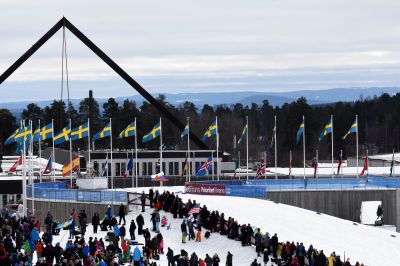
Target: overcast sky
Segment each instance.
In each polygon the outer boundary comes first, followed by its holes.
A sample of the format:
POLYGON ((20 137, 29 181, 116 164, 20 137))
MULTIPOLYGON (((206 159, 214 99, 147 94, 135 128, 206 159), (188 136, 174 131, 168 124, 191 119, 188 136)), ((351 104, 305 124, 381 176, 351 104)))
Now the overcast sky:
MULTIPOLYGON (((74 1, 26 1, 0 0, 0 73, 5 70, 64 15, 77 27, 144 87, 152 93, 223 91, 282 91, 347 87, 400 86, 400 1, 297 0, 195 1, 148 0, 144 1, 74 1)), ((0 101, 28 100, 60 98, 62 36, 60 31, 4 83, 0 85, 0 101)), ((136 93, 72 34, 67 31, 68 65, 72 99, 86 96, 88 89, 93 89, 96 97, 126 96, 136 93)))

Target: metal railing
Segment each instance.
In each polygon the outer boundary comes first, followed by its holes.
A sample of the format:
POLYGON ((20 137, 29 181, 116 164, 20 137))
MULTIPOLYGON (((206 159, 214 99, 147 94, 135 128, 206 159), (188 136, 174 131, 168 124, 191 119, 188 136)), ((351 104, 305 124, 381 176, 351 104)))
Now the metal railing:
POLYGON ((128 196, 126 191, 110 190, 91 190, 69 189, 67 187, 67 182, 51 182, 47 183, 39 183, 32 185, 27 185, 27 197, 33 199, 37 200, 60 201, 85 202, 92 202, 108 204, 126 204, 128 201, 128 196))

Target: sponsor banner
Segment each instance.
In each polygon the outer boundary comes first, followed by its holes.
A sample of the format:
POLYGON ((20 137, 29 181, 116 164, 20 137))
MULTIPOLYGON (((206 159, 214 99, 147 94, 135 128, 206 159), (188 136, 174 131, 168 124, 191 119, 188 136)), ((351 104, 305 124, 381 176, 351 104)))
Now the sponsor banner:
POLYGON ((185 184, 185 192, 191 194, 211 195, 225 195, 225 185, 219 184, 198 184, 188 183, 190 184, 185 184))

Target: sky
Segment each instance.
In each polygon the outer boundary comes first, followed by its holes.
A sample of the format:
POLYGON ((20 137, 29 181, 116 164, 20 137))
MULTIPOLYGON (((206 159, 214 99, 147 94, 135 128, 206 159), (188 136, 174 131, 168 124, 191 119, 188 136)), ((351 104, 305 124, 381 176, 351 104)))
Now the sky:
MULTIPOLYGON (((176 0, 118 1, 51 1, 47 0, 31 1, 0 0, 1 13, 0 20, 0 74, 4 71, 59 20, 63 15, 96 44, 150 93, 212 92, 219 91, 253 91, 274 92, 300 90, 317 90, 342 87, 375 87, 400 86, 400 52, 398 48, 400 41, 400 2, 393 0, 375 1, 367 0, 359 1, 283 0, 209 1, 176 0)), ((61 60, 62 32, 60 31, 0 86, 0 102, 61 98, 61 60)), ((67 30, 66 35, 70 94, 71 98, 85 97, 91 88, 96 96, 104 98, 137 94, 134 90, 67 30)))

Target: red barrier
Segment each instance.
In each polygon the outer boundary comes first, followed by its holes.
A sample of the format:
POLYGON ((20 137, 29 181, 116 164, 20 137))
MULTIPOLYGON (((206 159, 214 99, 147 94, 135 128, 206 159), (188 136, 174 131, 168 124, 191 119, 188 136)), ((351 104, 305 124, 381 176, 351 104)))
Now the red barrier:
POLYGON ((201 184, 187 183, 189 184, 185 184, 185 192, 191 194, 210 195, 225 195, 225 185, 219 184, 201 184))

